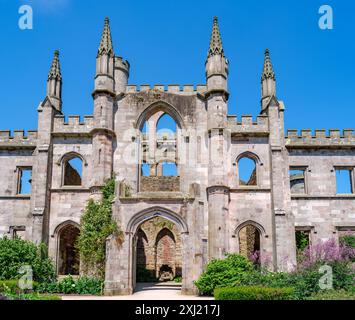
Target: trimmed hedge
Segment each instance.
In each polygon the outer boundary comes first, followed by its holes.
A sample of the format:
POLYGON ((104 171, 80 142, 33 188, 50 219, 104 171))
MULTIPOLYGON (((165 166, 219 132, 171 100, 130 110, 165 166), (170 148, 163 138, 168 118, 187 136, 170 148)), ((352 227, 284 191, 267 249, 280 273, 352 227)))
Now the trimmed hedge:
POLYGON ((290 300, 293 298, 294 290, 293 288, 273 288, 257 286, 242 286, 238 287, 231 287, 217 288, 214 290, 214 294, 215 300, 290 300))

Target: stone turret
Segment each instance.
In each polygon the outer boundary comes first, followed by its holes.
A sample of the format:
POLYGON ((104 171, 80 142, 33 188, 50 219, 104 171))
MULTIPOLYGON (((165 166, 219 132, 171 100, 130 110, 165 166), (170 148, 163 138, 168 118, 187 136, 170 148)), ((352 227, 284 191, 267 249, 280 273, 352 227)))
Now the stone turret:
POLYGON ((264 64, 263 69, 261 80, 262 92, 261 104, 262 110, 263 111, 267 108, 269 103, 270 103, 272 97, 276 97, 276 79, 272 63, 270 58, 270 54, 268 49, 266 49, 265 52, 264 64))
POLYGON ((106 91, 110 94, 113 94, 114 90, 114 52, 113 48, 110 28, 109 23, 109 19, 106 17, 105 19, 103 32, 98 50, 96 61, 95 91, 106 91))
POLYGON ((54 108, 61 112, 62 102, 61 96, 62 92, 62 78, 60 65, 59 58, 59 52, 57 49, 54 53, 54 57, 52 62, 48 76, 47 83, 47 87, 46 94, 50 101, 54 108))
POLYGON ((227 130, 227 105, 228 95, 227 88, 228 62, 225 57, 218 25, 217 17, 214 17, 213 22, 212 32, 206 65, 207 91, 205 95, 207 103, 208 121, 207 126, 209 138, 209 147, 208 184, 207 192, 208 196, 208 206, 209 258, 222 258, 227 251, 226 224, 228 215, 229 199, 229 190, 226 179, 228 170, 228 163, 227 159, 230 159, 230 147, 230 137, 227 130))
POLYGON ((104 185, 105 181, 112 176, 112 145, 114 133, 113 123, 114 113, 114 103, 116 95, 115 90, 114 67, 114 62, 115 58, 114 53, 109 23, 109 20, 106 16, 104 23, 104 27, 100 43, 97 54, 96 64, 95 88, 93 93, 94 103, 94 124, 92 132, 93 138, 93 166, 95 170, 92 176, 91 188, 95 192, 104 185))
POLYGON ((208 91, 216 91, 214 90, 223 91, 227 91, 228 64, 228 60, 226 58, 224 54, 221 37, 219 29, 217 17, 214 17, 213 21, 213 25, 209 48, 207 60, 205 66, 207 83, 207 87, 208 91))

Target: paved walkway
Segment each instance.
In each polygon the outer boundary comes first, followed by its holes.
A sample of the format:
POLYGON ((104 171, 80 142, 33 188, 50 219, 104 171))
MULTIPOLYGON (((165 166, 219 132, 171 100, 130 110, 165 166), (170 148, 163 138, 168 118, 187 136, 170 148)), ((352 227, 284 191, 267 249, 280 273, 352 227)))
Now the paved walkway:
POLYGON ((62 296, 62 300, 213 300, 213 297, 204 297, 185 295, 181 295, 181 285, 173 282, 166 282, 162 283, 137 283, 136 290, 133 295, 119 296, 101 296, 79 295, 68 295, 62 296))

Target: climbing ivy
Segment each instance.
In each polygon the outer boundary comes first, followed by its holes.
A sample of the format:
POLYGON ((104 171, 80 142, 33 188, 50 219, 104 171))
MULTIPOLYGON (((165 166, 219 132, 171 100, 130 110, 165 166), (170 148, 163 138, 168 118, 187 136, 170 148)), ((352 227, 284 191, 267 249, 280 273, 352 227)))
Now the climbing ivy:
POLYGON ((80 253, 82 269, 85 274, 97 277, 103 279, 104 277, 105 264, 106 242, 107 237, 111 235, 117 238, 122 237, 122 233, 117 224, 112 218, 112 202, 114 198, 115 186, 115 179, 113 178, 108 180, 102 190, 102 200, 100 201, 89 200, 84 213, 81 218, 81 231, 77 241, 76 246, 80 253))

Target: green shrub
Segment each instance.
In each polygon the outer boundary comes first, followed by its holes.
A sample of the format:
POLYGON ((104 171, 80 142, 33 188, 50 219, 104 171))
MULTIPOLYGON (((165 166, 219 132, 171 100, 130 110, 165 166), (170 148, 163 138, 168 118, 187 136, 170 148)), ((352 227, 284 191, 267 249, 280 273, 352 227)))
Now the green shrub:
POLYGON ((94 278, 86 277, 80 277, 76 282, 76 294, 83 294, 100 295, 102 294, 104 282, 102 280, 94 278))
POLYGON ((242 287, 232 287, 216 288, 214 291, 214 296, 216 300, 289 300, 293 298, 294 288, 272 288, 257 286, 244 286, 242 287))
POLYGON ((31 242, 23 240, 19 238, 11 239, 5 237, 0 239, 0 280, 8 280, 19 279, 22 275, 19 273, 20 267, 27 265, 31 266, 33 273, 33 280, 39 282, 44 282, 53 281, 55 278, 55 269, 53 263, 48 257, 46 247, 42 244, 38 246, 31 242))
POLYGON ((340 242, 345 245, 352 248, 355 248, 355 235, 346 235, 340 238, 340 242))
POLYGON ((355 292, 352 292, 344 290, 322 290, 308 298, 308 300, 355 300, 355 292))
POLYGON ((227 254, 225 259, 215 259, 210 262, 207 266, 205 271, 195 283, 201 294, 212 295, 215 288, 220 287, 225 287, 232 286, 239 281, 240 281, 245 273, 250 273, 254 272, 253 266, 251 262, 244 257, 240 255, 232 254, 227 254))
POLYGON ((177 283, 182 283, 182 276, 178 276, 174 278, 174 282, 177 283))
POLYGON ((86 277, 80 277, 76 279, 71 276, 69 276, 62 279, 58 282, 44 283, 40 284, 36 287, 36 291, 40 293, 51 293, 72 294, 82 294, 101 295, 104 283, 102 280, 96 278, 86 277))

